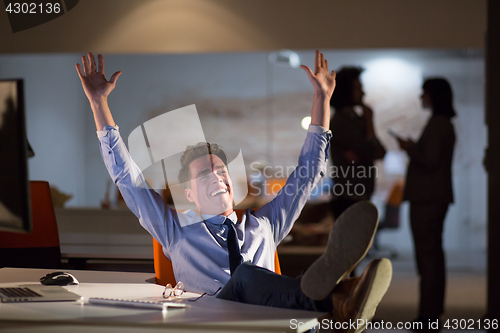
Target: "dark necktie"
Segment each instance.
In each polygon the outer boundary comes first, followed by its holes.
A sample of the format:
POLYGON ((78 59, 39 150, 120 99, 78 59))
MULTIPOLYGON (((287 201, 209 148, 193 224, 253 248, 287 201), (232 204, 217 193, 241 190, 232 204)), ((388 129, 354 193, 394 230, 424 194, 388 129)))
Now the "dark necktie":
POLYGON ((230 271, 232 275, 236 269, 242 262, 242 258, 234 225, 233 225, 232 221, 226 218, 224 223, 228 228, 227 239, 227 243, 229 255, 230 271))

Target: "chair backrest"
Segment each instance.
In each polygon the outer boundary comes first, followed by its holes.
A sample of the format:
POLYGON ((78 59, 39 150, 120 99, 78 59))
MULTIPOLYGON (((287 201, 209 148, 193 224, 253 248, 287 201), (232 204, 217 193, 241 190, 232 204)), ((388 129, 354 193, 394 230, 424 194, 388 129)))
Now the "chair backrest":
POLYGON ((51 195, 49 183, 45 181, 30 181, 31 209, 33 228, 31 233, 25 234, 6 232, 0 232, 0 267, 8 266, 13 267, 54 268, 59 267, 61 263, 60 244, 57 223, 51 195))
POLYGON ((403 199, 404 191, 404 182, 402 179, 398 179, 400 180, 395 181, 387 199, 387 204, 393 206, 398 206, 402 203, 403 199))
POLYGON ((288 178, 268 178, 270 179, 266 179, 267 188, 266 189, 266 194, 272 195, 276 195, 286 184, 288 178))
POLYGON ((400 210, 400 206, 403 200, 404 188, 404 180, 397 180, 394 184, 389 195, 387 199, 385 210, 385 214, 384 219, 380 222, 379 229, 398 228, 400 220, 399 216, 400 210))
MULTIPOLYGON (((175 278, 171 261, 164 255, 162 246, 157 240, 153 238, 154 265, 155 271, 155 277, 156 283, 161 285, 165 285, 169 283, 173 286, 177 283, 175 278)), ((275 253, 275 271, 277 274, 281 274, 281 270, 277 250, 275 253)), ((241 218, 244 210, 235 210, 239 220, 241 218)))

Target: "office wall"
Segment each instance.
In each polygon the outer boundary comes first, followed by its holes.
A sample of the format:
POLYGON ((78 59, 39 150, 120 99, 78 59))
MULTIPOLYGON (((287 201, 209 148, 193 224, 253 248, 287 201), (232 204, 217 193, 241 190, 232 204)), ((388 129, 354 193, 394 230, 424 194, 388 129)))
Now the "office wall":
POLYGON ((75 57, 62 54, 55 55, 22 55, 8 56, 0 55, 0 78, 4 79, 13 78, 24 78, 27 137, 36 155, 28 160, 30 180, 46 180, 63 191, 73 195, 72 205, 85 205, 85 159, 84 122, 85 116, 90 116, 91 112, 86 109, 83 92, 79 80, 75 79, 76 71, 71 70, 74 65, 75 57))
MULTIPOLYGON (((300 126, 301 119, 310 113, 312 94, 310 84, 302 70, 268 62, 268 53, 239 53, 235 54, 171 55, 106 55, 107 76, 118 70, 124 71, 108 101, 125 140, 133 129, 155 116, 189 104, 196 104, 207 140, 221 142, 233 155, 241 149, 247 166, 256 161, 264 161, 276 167, 294 166, 306 133, 300 126), (269 119, 273 133, 267 133, 269 119), (271 109, 272 118, 267 118, 271 109)), ((363 77, 367 102, 373 106, 378 134, 394 159, 404 163, 404 155, 397 151, 397 145, 387 133, 388 128, 417 139, 428 115, 421 110, 419 99, 421 79, 427 76, 442 75, 448 77, 455 91, 457 143, 453 169, 456 202, 449 212, 446 224, 445 244, 447 249, 460 253, 466 263, 471 250, 485 250, 486 178, 482 163, 483 151, 486 144, 484 121, 484 62, 482 52, 471 50, 456 51, 396 50, 326 50, 325 55, 334 69, 346 64, 361 65, 367 68, 363 77)), ((80 54, 58 54, 54 55, 0 55, 0 78, 21 77, 26 80, 26 101, 28 137, 37 155, 29 163, 31 179, 47 180, 64 192, 75 195, 67 206, 97 206, 104 197, 108 176, 99 153, 93 119, 74 67, 80 54)), ((404 176, 404 167, 386 168, 395 162, 386 160, 380 167, 380 175, 374 200, 381 208, 393 180, 404 176)), ((381 243, 393 243, 402 252, 411 250, 406 208, 404 205, 401 229, 382 234, 381 243)), ((313 65, 313 51, 298 52, 304 64, 313 65)))
POLYGON ((138 0, 81 0, 73 10, 55 20, 12 35, 5 11, 0 13, 0 53, 36 52, 71 52, 138 53, 233 52, 270 50, 285 48, 296 49, 407 48, 483 48, 486 26, 486 0, 480 0, 358 0, 354 1, 332 0, 305 1, 301 0, 138 0))

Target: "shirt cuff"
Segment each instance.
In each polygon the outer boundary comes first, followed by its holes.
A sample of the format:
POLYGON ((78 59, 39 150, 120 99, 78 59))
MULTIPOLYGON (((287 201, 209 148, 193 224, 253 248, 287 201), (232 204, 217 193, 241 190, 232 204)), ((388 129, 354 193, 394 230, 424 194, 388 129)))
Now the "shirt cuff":
POLYGON ((330 130, 321 126, 315 125, 310 124, 309 127, 308 132, 314 133, 317 134, 322 134, 330 132, 330 130))
POLYGON ((111 129, 119 130, 119 126, 118 125, 112 126, 107 125, 105 126, 104 126, 103 130, 98 130, 97 133, 97 137, 100 138, 105 137, 111 129))

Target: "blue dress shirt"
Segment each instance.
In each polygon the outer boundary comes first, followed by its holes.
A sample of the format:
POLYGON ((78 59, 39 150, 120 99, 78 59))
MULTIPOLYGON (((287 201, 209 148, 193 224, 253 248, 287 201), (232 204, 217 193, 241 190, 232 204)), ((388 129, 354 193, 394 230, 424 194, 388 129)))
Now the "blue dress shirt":
MULTIPOLYGON (((230 272, 227 245, 227 227, 223 225, 225 217, 220 215, 199 217, 193 209, 179 214, 167 206, 157 192, 137 185, 135 179, 142 176, 139 168, 132 159, 118 131, 118 127, 106 126, 103 131, 98 131, 98 135, 102 157, 111 177, 119 189, 128 207, 138 218, 141 224, 163 247, 164 254, 171 260, 176 280, 184 283, 186 290, 196 292, 215 292, 219 287, 223 287, 231 277, 230 272)), ((285 186, 274 199, 256 211, 250 209, 246 209, 240 222, 234 212, 227 218, 234 222, 243 260, 274 271, 274 259, 277 246, 290 231, 295 221, 298 217, 316 183, 325 175, 328 156, 328 148, 332 132, 322 127, 311 125, 299 157, 298 166, 289 177, 285 186)))

